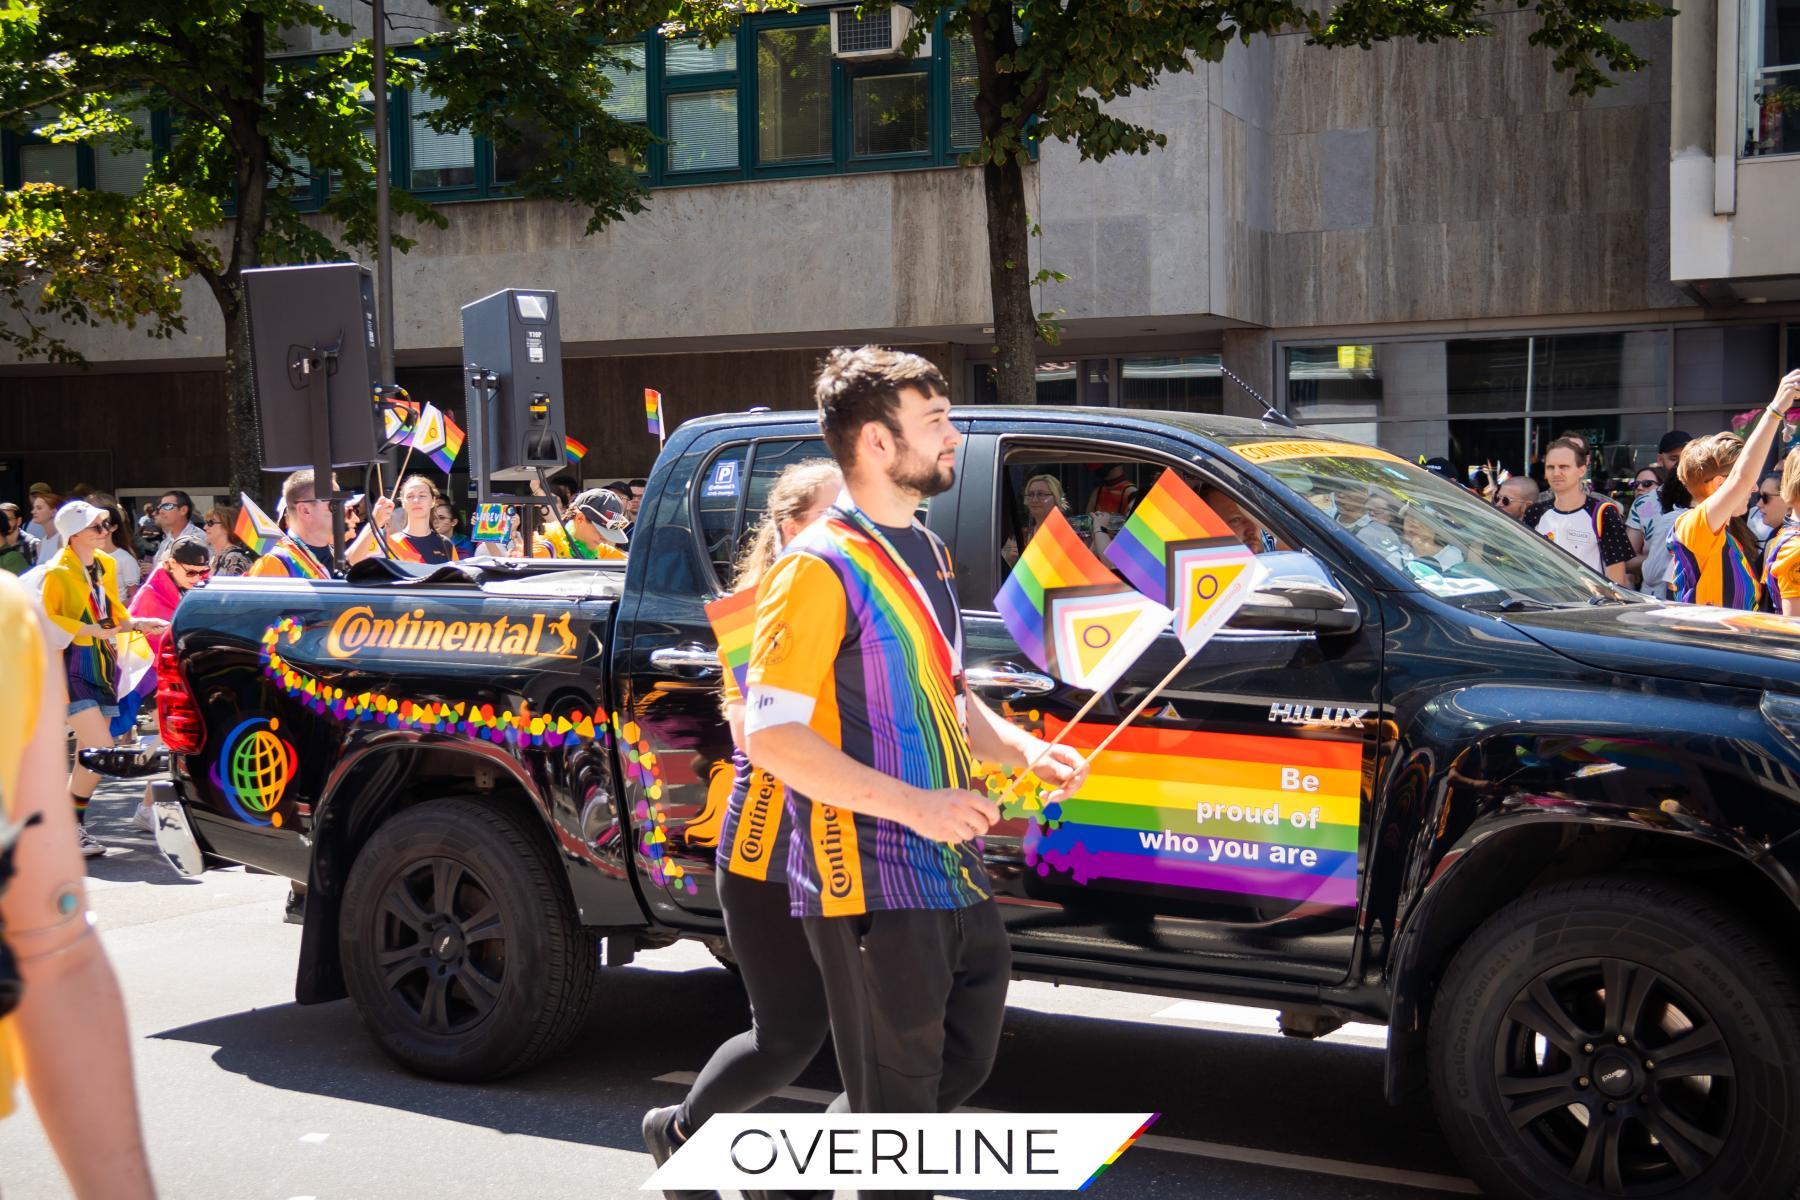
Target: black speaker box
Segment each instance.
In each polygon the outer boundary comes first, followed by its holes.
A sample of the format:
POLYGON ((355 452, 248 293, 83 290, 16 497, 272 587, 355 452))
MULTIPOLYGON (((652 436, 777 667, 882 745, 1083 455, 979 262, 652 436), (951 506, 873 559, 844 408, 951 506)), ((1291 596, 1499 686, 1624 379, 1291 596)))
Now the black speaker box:
POLYGON ((481 439, 491 480, 527 480, 538 467, 551 472, 564 465, 565 425, 557 295, 552 290, 506 289, 462 306, 464 364, 481 367, 497 375, 497 389, 489 406, 488 436, 481 439))
POLYGON ((313 421, 307 378, 296 369, 298 359, 307 348, 337 349, 336 370, 329 377, 330 455, 334 466, 360 465, 379 458, 378 415, 372 398, 380 388, 378 339, 372 274, 356 262, 251 269, 243 272, 250 337, 258 438, 264 471, 285 471, 314 466, 313 421))

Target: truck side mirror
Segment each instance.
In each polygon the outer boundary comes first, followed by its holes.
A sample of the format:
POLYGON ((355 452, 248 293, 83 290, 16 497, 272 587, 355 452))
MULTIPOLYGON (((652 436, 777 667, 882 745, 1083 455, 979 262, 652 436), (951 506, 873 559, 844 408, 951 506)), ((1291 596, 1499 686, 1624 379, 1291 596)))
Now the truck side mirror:
POLYGON ((1271 552, 1257 557, 1266 574, 1260 587, 1227 623, 1233 628, 1316 632, 1323 634, 1354 633, 1361 625, 1360 613, 1347 593, 1334 580, 1324 565, 1309 554, 1298 552, 1271 552))

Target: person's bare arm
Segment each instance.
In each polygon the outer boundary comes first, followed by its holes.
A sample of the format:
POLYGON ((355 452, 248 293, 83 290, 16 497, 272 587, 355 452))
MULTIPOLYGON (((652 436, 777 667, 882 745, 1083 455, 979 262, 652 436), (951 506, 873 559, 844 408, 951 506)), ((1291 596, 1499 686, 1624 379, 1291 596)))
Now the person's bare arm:
POLYGON ((65 792, 64 731, 65 696, 59 670, 47 669, 33 738, 22 761, 14 820, 37 814, 41 821, 22 833, 15 860, 18 870, 1 901, 9 943, 18 957, 25 988, 15 1018, 24 1056, 26 1082, 35 1108, 76 1195, 83 1200, 133 1200, 154 1195, 139 1123, 124 1006, 115 976, 89 922, 73 814, 65 792))
POLYGON ((1607 565, 1604 569, 1605 575, 1613 582, 1622 586, 1628 586, 1627 571, 1629 561, 1607 565))
POLYGON ((1785 414, 1800 397, 1800 369, 1790 372, 1783 378, 1773 399, 1758 420, 1724 483, 1701 504, 1709 529, 1716 531, 1724 527, 1733 517, 1744 513, 1750 497, 1764 471, 1764 467, 1778 430, 1784 423, 1785 414))
POLYGON ((790 722, 749 731, 747 752, 752 762, 804 795, 835 807, 902 823, 931 840, 954 844, 985 834, 999 814, 995 804, 973 792, 959 789, 922 790, 855 761, 806 725, 790 722))

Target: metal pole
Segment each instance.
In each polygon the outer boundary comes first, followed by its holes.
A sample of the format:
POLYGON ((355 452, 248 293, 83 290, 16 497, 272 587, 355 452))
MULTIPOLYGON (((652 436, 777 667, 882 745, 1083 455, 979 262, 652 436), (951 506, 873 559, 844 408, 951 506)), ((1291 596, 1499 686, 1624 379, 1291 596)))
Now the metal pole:
POLYGON ((383 386, 395 384, 395 331, 391 239, 388 101, 386 54, 385 0, 372 0, 373 35, 372 39, 373 67, 375 172, 377 219, 378 318, 380 327, 380 379, 383 386))

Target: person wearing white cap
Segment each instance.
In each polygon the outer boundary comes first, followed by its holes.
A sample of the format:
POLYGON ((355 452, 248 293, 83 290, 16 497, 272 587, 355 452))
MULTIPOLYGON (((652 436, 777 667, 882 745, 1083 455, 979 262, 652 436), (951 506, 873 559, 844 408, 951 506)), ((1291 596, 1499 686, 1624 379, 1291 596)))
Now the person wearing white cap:
MULTIPOLYGON (((119 593, 115 562, 107 552, 113 518, 107 511, 79 499, 60 506, 54 517, 54 528, 63 545, 56 556, 44 569, 40 596, 53 641, 62 646, 68 693, 67 719, 76 736, 77 750, 113 744, 108 724, 118 713, 115 636, 136 630, 149 634, 167 632, 167 621, 130 617, 119 593)), ((99 777, 80 765, 78 759, 67 784, 77 817, 81 852, 86 857, 102 856, 106 849, 85 829, 85 813, 99 777)))

